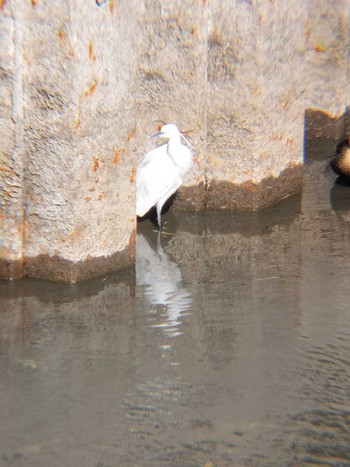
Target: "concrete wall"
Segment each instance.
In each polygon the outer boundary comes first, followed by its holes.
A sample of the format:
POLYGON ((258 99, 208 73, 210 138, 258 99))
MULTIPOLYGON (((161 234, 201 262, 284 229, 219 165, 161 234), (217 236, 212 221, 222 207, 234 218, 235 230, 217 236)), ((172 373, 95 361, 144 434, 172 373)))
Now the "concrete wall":
POLYGON ((20 56, 20 50, 17 46, 20 39, 19 31, 15 27, 15 18, 3 3, 0 13, 0 48, 1 52, 0 71, 0 146, 1 150, 0 169, 0 233, 1 237, 0 250, 0 257, 6 260, 2 268, 2 274, 6 277, 17 276, 21 274, 21 261, 23 253, 23 158, 21 152, 23 144, 23 124, 22 85, 21 68, 17 66, 20 56))
POLYGON ((348 72, 349 34, 348 2, 313 1, 279 2, 267 1, 198 1, 110 0, 99 8, 93 0, 61 0, 0 0, 0 130, 1 152, 0 192, 1 213, 0 276, 8 277, 32 276, 73 281, 120 267, 133 261, 135 250, 135 166, 151 143, 147 137, 162 122, 176 122, 195 145, 195 166, 179 194, 175 208, 180 209, 259 209, 300 189, 300 168, 303 158, 305 109, 320 111, 308 130, 316 137, 326 130, 328 137, 340 137, 344 129, 344 115, 349 98, 348 72))

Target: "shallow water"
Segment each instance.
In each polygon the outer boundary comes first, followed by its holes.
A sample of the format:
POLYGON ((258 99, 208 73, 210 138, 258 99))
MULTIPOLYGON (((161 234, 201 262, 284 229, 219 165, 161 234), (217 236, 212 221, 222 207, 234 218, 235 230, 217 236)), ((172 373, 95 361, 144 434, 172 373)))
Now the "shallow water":
POLYGON ((350 188, 335 185, 324 174, 324 159, 335 147, 330 142, 312 146, 305 169, 303 193, 262 212, 246 214, 216 213, 165 215, 166 231, 159 240, 149 220, 139 224, 136 266, 121 272, 76 285, 65 285, 26 280, 0 284, 0 466, 101 467, 124 466, 249 466, 350 465, 350 188))

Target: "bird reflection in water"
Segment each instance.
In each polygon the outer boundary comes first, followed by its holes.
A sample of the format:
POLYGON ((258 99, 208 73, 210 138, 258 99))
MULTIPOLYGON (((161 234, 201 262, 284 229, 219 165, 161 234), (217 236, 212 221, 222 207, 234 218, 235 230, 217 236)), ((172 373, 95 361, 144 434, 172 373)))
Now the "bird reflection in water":
POLYGON ((181 324, 181 317, 189 313, 192 301, 190 292, 184 287, 183 282, 182 274, 179 266, 170 255, 166 253, 161 243, 161 235, 147 236, 138 232, 136 240, 136 277, 137 285, 143 287, 145 296, 152 307, 151 311, 155 314, 156 323, 153 327, 162 329, 167 336, 174 337, 181 335, 179 328, 181 324))

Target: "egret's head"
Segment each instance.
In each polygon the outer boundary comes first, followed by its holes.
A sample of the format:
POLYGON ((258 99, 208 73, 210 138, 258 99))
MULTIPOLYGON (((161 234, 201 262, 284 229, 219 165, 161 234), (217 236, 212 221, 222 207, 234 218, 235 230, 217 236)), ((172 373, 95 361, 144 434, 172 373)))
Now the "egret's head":
POLYGON ((180 133, 176 125, 174 124, 167 124, 163 125, 159 133, 151 136, 156 137, 161 137, 167 139, 169 139, 175 136, 179 136, 181 134, 180 133))

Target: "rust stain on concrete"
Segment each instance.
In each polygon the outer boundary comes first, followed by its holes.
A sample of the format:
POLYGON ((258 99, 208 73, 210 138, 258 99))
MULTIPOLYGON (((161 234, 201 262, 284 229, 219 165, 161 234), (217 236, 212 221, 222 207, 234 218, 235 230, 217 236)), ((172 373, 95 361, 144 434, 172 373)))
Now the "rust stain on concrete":
POLYGON ((115 149, 113 158, 112 163, 117 164, 118 164, 120 160, 120 156, 126 152, 126 148, 124 147, 120 147, 116 149, 115 149))
POLYGON ((313 50, 317 53, 325 52, 326 51, 326 47, 319 43, 313 46, 313 50))
POLYGON ((98 156, 94 156, 93 159, 92 164, 92 168, 93 172, 96 172, 99 167, 99 160, 98 156))
POLYGON ((136 176, 136 169, 135 164, 132 168, 132 170, 129 178, 130 182, 130 183, 134 183, 136 176))
POLYGON ((109 0, 108 4, 110 12, 113 13, 115 5, 115 0, 109 0))
POLYGON ((85 88, 84 92, 84 96, 87 97, 91 96, 94 92, 96 88, 97 82, 94 80, 92 80, 90 84, 89 84, 87 88, 85 88))
POLYGON ((90 61, 95 61, 96 59, 96 55, 93 48, 92 39, 90 38, 88 42, 88 57, 90 61))
POLYGON ((136 127, 134 127, 134 128, 130 130, 127 136, 127 142, 129 142, 134 136, 136 132, 136 127))

